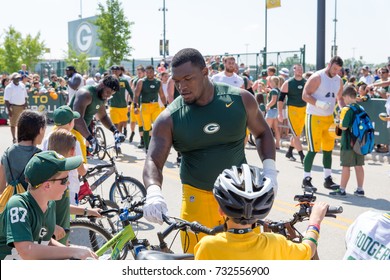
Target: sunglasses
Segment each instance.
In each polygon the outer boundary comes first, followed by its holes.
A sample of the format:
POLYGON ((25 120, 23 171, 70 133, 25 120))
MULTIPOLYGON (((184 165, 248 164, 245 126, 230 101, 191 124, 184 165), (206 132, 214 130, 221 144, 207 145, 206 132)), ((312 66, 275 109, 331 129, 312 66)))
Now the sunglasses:
POLYGON ((62 185, 66 185, 67 184, 69 180, 69 176, 68 176, 64 178, 53 179, 49 180, 46 181, 60 181, 61 186, 62 185))

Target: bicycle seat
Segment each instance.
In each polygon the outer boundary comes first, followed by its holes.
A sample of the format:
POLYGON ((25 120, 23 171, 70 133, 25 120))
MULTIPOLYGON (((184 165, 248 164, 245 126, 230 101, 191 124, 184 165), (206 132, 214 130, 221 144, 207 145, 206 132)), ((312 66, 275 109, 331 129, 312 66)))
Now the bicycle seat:
POLYGON ((162 252, 158 251, 149 250, 146 250, 139 252, 135 259, 138 260, 193 260, 195 255, 191 254, 175 254, 162 252))

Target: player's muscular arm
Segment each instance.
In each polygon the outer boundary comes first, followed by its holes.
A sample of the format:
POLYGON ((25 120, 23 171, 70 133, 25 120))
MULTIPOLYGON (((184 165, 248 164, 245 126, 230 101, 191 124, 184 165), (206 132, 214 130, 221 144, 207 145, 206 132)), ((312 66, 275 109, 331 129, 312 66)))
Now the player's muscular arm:
POLYGON ((340 108, 344 108, 342 107, 346 106, 344 99, 342 96, 343 88, 344 85, 341 79, 340 84, 340 88, 336 96, 339 107, 340 108))
POLYGON ((139 80, 136 85, 134 99, 134 103, 139 104, 139 99, 141 92, 143 84, 143 81, 141 80, 139 80))
POLYGON ((150 143, 148 153, 145 161, 145 165, 143 171, 143 177, 144 185, 147 187, 151 185, 155 185, 162 186, 163 178, 162 171, 165 163, 169 154, 172 144, 172 133, 173 125, 169 110, 167 109, 161 113, 153 127, 153 136, 150 143))
POLYGON ((161 83, 159 90, 159 95, 161 100, 163 104, 167 104, 167 101, 162 88, 162 84, 161 83))
POLYGON ((100 120, 105 127, 110 130, 114 126, 111 120, 108 116, 106 112, 105 105, 99 107, 97 114, 100 120))
POLYGON ((313 105, 315 105, 317 100, 311 95, 318 89, 318 88, 321 82, 321 79, 319 75, 315 74, 313 74, 306 83, 304 89, 303 88, 302 98, 304 101, 313 105))
POLYGON ((76 130, 81 133, 84 138, 87 138, 90 134, 89 129, 88 131, 88 126, 85 122, 84 118, 86 109, 91 103, 92 101, 92 97, 89 93, 88 91, 81 89, 75 96, 75 100, 73 106, 73 110, 76 111, 80 113, 80 118, 76 119, 75 120, 75 127, 74 125, 75 130, 76 130))
POLYGON ((255 138, 257 151, 262 161, 266 159, 271 159, 275 160, 275 142, 272 135, 271 131, 258 107, 257 103, 254 97, 248 92, 242 89, 241 93, 242 99, 246 110, 247 118, 247 126, 255 138))

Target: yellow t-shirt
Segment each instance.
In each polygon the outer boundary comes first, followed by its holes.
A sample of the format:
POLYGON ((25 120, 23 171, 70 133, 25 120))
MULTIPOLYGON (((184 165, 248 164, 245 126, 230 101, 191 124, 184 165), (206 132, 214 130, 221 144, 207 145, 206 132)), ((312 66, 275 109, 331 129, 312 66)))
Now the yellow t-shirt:
POLYGON ((288 240, 283 236, 279 234, 269 233, 262 233, 258 234, 252 231, 244 234, 237 234, 226 232, 217 234, 216 236, 206 236, 200 240, 195 247, 195 259, 198 260, 309 260, 312 254, 310 246, 305 243, 294 243, 288 240))

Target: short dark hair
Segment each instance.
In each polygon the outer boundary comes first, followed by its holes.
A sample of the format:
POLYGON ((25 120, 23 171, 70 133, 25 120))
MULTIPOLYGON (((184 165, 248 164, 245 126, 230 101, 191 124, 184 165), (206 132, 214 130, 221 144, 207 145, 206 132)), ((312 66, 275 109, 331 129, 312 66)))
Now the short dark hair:
POLYGON ((46 116, 42 113, 26 109, 21 114, 18 119, 17 126, 17 134, 18 142, 25 141, 34 141, 37 136, 39 135, 40 131, 40 129, 46 127, 46 116))
POLYGON ((149 65, 147 66, 146 66, 145 70, 153 70, 154 72, 154 66, 150 65, 149 65))
POLYGON ((355 88, 356 87, 351 86, 347 86, 343 91, 342 96, 348 96, 352 98, 356 98, 357 94, 357 92, 355 88))
POLYGON ((342 58, 338 56, 333 56, 335 57, 332 57, 329 63, 331 64, 335 64, 341 67, 343 66, 343 62, 342 58))
POLYGON ((145 69, 143 65, 140 65, 136 67, 136 70, 140 70, 144 72, 145 72, 145 69))
POLYGON ((172 67, 177 67, 187 62, 191 62, 191 64, 198 67, 202 69, 206 67, 206 64, 204 58, 201 53, 197 50, 192 48, 186 48, 181 50, 176 54, 175 55, 172 60, 172 67))
POLYGON ((104 86, 108 87, 113 90, 115 91, 119 91, 120 87, 119 86, 119 80, 113 75, 107 75, 103 78, 102 82, 104 86))

